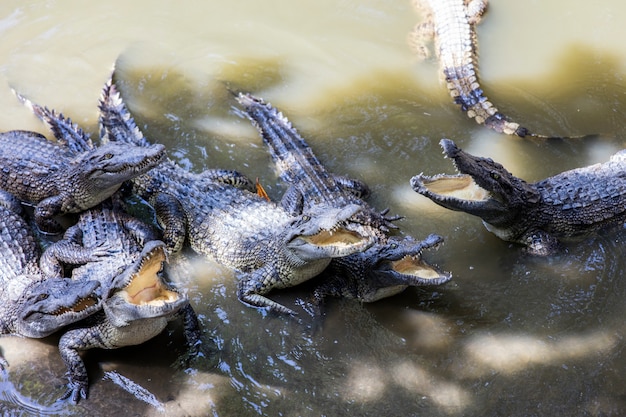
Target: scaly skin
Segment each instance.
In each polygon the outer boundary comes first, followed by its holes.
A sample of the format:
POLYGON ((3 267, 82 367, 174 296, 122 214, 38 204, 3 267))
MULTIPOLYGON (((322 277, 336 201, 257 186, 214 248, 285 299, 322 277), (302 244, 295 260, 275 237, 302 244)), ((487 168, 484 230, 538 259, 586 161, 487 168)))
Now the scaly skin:
MULTIPOLYGON (((90 139, 70 121, 59 116, 56 121, 58 126, 74 128, 73 146, 65 146, 69 138, 61 135, 56 143, 35 132, 15 131, 0 133, 0 188, 11 193, 21 201, 35 205, 35 219, 39 228, 44 232, 55 233, 60 231, 60 227, 53 217, 65 213, 78 213, 96 205, 112 195, 123 182, 147 171, 158 164, 164 158, 164 146, 141 147, 129 144, 118 146, 107 145, 92 149, 90 139)), ((21 98, 40 118, 49 123, 48 115, 54 119, 55 113, 21 98)), ((54 133, 63 135, 66 130, 53 130, 54 133)))
MULTIPOLYGON (((247 189, 252 183, 241 175, 230 171, 212 170, 199 174, 190 173, 170 160, 132 180, 133 191, 153 204, 164 227, 168 244, 175 249, 181 246, 181 241, 186 236, 191 248, 198 253, 208 256, 238 271, 238 298, 248 305, 262 307, 282 313, 296 313, 264 296, 273 289, 294 286, 315 276, 325 268, 333 257, 344 256, 367 248, 369 240, 345 228, 344 221, 351 217, 359 208, 353 205, 339 209, 322 210, 293 217, 280 207, 247 189), (176 233, 167 233, 173 229, 176 233)), ((141 145, 147 144, 112 83, 107 83, 101 99, 101 137, 117 143, 126 142, 141 145)))
POLYGON ((428 176, 420 174, 410 179, 413 189, 438 204, 452 210, 461 211, 480 217, 488 230, 504 240, 515 242, 525 245, 528 252, 537 255, 553 254, 559 247, 559 239, 585 235, 615 224, 623 223, 626 218, 626 179, 623 173, 626 168, 626 151, 621 151, 612 156, 608 162, 571 170, 534 183, 529 183, 514 176, 499 164, 490 159, 471 155, 458 148, 451 140, 443 139, 441 143, 445 155, 452 160, 459 174, 428 176))
MULTIPOLYGON (((44 275, 57 276, 72 267, 70 282, 78 284, 95 280, 101 285, 104 300, 99 309, 100 313, 76 325, 62 336, 59 346, 61 355, 68 369, 68 389, 62 398, 69 398, 75 403, 81 398, 87 398, 88 380, 86 370, 78 351, 97 347, 110 349, 141 343, 160 333, 165 327, 168 321, 182 315, 186 340, 192 354, 196 354, 200 344, 200 332, 197 318, 186 297, 171 288, 161 275, 167 256, 165 244, 157 239, 158 235, 151 227, 124 212, 110 200, 100 206, 81 213, 78 222, 67 230, 63 239, 49 246, 42 256, 40 262, 44 275)), ((75 152, 84 152, 94 149, 93 145, 80 128, 62 115, 41 107, 22 99, 48 126, 59 139, 60 145, 75 152)))
POLYGON ((310 147, 282 113, 261 99, 248 94, 239 93, 237 99, 244 108, 248 117, 258 129, 271 154, 282 179, 291 186, 282 203, 303 212, 319 206, 340 208, 347 205, 357 205, 361 210, 352 217, 348 227, 372 238, 375 242, 369 249, 339 258, 333 259, 327 271, 330 278, 316 290, 314 297, 319 304, 325 294, 355 298, 361 301, 370 302, 399 293, 410 285, 432 285, 443 284, 451 279, 451 275, 441 272, 424 261, 421 256, 423 249, 436 246, 444 240, 440 237, 432 235, 422 242, 417 243, 411 238, 400 239, 388 237, 389 228, 395 227, 390 222, 396 218, 390 218, 370 207, 363 199, 369 192, 365 184, 358 181, 331 175, 316 157, 310 147))
POLYGON ((294 213, 299 214, 321 207, 336 208, 340 209, 349 206, 358 206, 359 210, 346 226, 364 236, 370 237, 373 241, 386 235, 390 228, 395 228, 390 221, 398 218, 389 218, 376 211, 359 196, 370 193, 365 185, 357 181, 337 177, 330 174, 315 156, 312 150, 287 119, 276 109, 261 99, 248 94, 240 93, 236 98, 244 109, 246 115, 258 130, 269 150, 281 178, 291 186, 283 199, 283 206, 294 213), (354 186, 359 189, 354 192, 354 186))
POLYGON ((38 265, 40 253, 39 247, 28 224, 21 216, 21 205, 14 197, 4 191, 0 192, 0 334, 14 334, 34 338, 45 337, 67 325, 93 314, 101 307, 101 292, 99 283, 90 279, 78 282, 56 276, 45 279, 38 265))
POLYGON ((526 128, 512 121, 506 116, 499 112, 483 93, 478 81, 477 70, 477 43, 475 29, 487 7, 488 0, 413 0, 414 7, 425 16, 424 22, 416 26, 411 36, 410 41, 416 53, 422 57, 428 57, 428 51, 424 43, 430 39, 434 39, 436 53, 449 90, 453 99, 470 118, 497 132, 522 137, 546 137, 532 133, 526 128))
POLYGON ((103 312, 77 325, 62 336, 59 345, 61 355, 68 369, 68 388, 63 398, 69 398, 75 403, 81 398, 87 398, 88 388, 87 371, 77 351, 93 348, 111 349, 143 343, 161 332, 169 321, 183 315, 185 326, 185 336, 190 349, 196 349, 201 341, 197 318, 186 297, 171 288, 160 275, 167 260, 165 244, 156 240, 157 234, 144 223, 121 211, 103 207, 83 211, 77 223, 66 231, 63 239, 49 246, 41 258, 42 269, 50 274, 57 274, 68 266, 75 266, 72 271, 72 280, 79 282, 89 279, 99 280, 104 290, 103 312), (93 253, 101 253, 104 249, 107 254, 94 257, 93 253))
POLYGON ((356 299, 361 302, 372 302, 398 294, 410 286, 422 286, 441 285, 447 282, 452 278, 451 274, 442 271, 426 262, 422 258, 423 250, 436 249, 443 243, 443 238, 437 235, 429 235, 425 240, 417 242, 408 236, 402 239, 394 237, 387 238, 376 243, 365 251, 345 257, 334 259, 325 273, 328 277, 323 283, 314 290, 314 300, 316 304, 320 304, 327 295, 339 297, 356 299))

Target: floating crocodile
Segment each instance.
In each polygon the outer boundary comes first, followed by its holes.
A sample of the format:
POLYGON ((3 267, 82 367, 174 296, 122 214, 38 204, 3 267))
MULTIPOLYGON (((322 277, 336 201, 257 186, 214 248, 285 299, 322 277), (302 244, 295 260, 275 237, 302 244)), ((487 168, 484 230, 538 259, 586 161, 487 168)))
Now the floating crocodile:
POLYGON ((93 348, 111 349, 143 343, 160 333, 170 320, 183 316, 185 338, 190 349, 196 350, 200 342, 200 332, 197 318, 186 297, 171 287, 161 276, 167 257, 165 244, 155 238, 159 237, 154 230, 139 220, 119 210, 106 207, 96 207, 81 213, 77 224, 67 229, 63 239, 50 245, 42 256, 40 264, 45 273, 56 275, 72 265, 71 278, 78 282, 94 279, 101 283, 105 295, 101 312, 77 324, 63 334, 59 343, 59 350, 68 370, 68 387, 63 399, 68 398, 75 403, 81 398, 87 398, 88 388, 88 375, 78 351, 93 348), (107 249, 109 255, 93 260, 93 253, 101 251, 107 249))
POLYGON ((427 57, 429 53, 426 44, 427 40, 434 39, 436 53, 449 91, 453 99, 470 118, 497 132, 522 137, 546 137, 534 133, 514 122, 497 110, 484 94, 478 82, 477 69, 477 45, 475 29, 487 7, 488 0, 413 0, 414 7, 425 16, 425 21, 416 26, 410 37, 410 43, 420 57, 427 57))
POLYGON ((534 183, 529 183, 514 176, 501 165, 488 158, 473 156, 458 148, 453 141, 444 138, 440 143, 447 157, 452 159, 459 174, 428 176, 420 174, 411 179, 411 185, 415 191, 429 198, 435 203, 452 210, 461 211, 480 217, 487 229, 502 239, 523 244, 529 253, 543 256, 553 253, 559 248, 559 239, 585 235, 611 225, 623 223, 626 217, 626 149, 612 156, 608 162, 571 170, 534 183))
MULTIPOLYGON (((139 147, 131 144, 107 145, 92 149, 91 142, 86 134, 76 127, 73 132, 82 138, 76 147, 64 146, 65 136, 57 136, 58 142, 52 142, 39 133, 19 130, 0 133, 0 188, 9 192, 23 202, 35 205, 35 219, 38 226, 44 232, 56 233, 60 231, 60 227, 53 216, 64 213, 77 213, 96 205, 112 195, 123 182, 156 166, 164 158, 164 148, 161 144, 148 147, 139 147)), ((53 113, 20 97, 38 116, 43 117, 41 112, 53 113)), ((60 117, 67 126, 73 126, 70 120, 60 117)), ((62 134, 58 130, 53 133, 62 134)))
MULTIPOLYGON (((89 279, 78 282, 56 276, 45 279, 38 265, 40 254, 39 246, 27 222, 22 216, 22 208, 20 202, 8 193, 0 190, 0 334, 12 334, 35 338, 41 338, 49 335, 65 326, 93 314, 101 307, 101 290, 99 282, 89 279)), ((0 358, 0 368, 7 362, 0 358)))
POLYGON ((386 217, 386 212, 377 212, 362 199, 370 193, 368 187, 359 181, 332 175, 317 158, 310 147, 282 113, 261 99, 241 92, 236 98, 244 108, 247 116, 258 129, 272 156, 281 176, 290 186, 283 199, 283 204, 296 213, 307 210, 315 204, 339 208, 343 205, 358 205, 362 209, 352 218, 354 230, 362 234, 371 236, 375 242, 368 250, 333 259, 327 271, 330 278, 315 291, 315 298, 318 303, 326 294, 356 298, 361 301, 370 302, 399 293, 410 285, 439 285, 451 280, 451 275, 440 271, 423 260, 422 253, 425 249, 437 247, 444 240, 440 236, 432 235, 422 242, 417 242, 408 237, 401 239, 388 236, 389 229, 396 227, 390 222, 398 217, 386 217))
MULTIPOLYGON (((222 170, 211 170, 198 174, 187 171, 168 159, 154 169, 132 180, 132 192, 151 202, 165 227, 165 233, 172 229, 177 233, 170 233, 170 246, 179 247, 180 241, 186 237, 192 249, 236 270, 238 277, 238 298, 250 306, 263 307, 282 313, 295 314, 292 310, 273 301, 265 296, 270 290, 297 285, 319 274, 330 262, 331 258, 343 256, 366 249, 372 241, 346 228, 345 222, 361 208, 355 204, 339 209, 319 207, 318 211, 312 210, 305 215, 293 216, 277 205, 249 190, 253 183, 237 172, 222 170)), ((147 141, 140 132, 113 84, 109 82, 104 88, 100 106, 101 137, 104 141, 125 142, 147 146, 147 141)))

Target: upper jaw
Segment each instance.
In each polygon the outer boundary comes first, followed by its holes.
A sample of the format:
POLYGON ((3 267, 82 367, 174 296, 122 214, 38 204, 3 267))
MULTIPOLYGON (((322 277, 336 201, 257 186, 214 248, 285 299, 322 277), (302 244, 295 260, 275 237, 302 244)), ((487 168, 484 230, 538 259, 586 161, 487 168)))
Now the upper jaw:
POLYGON ((287 246, 301 258, 311 260, 345 256, 365 250, 374 243, 374 239, 354 229, 348 219, 361 209, 358 205, 350 205, 342 208, 328 208, 319 213, 306 214, 299 216, 298 221, 292 224, 286 240, 287 246))
MULTIPOLYGON (((35 302, 25 302, 18 311, 17 321, 21 335, 29 337, 44 337, 65 326, 87 317, 101 309, 101 293, 100 282, 92 280, 88 281, 78 281, 67 278, 50 278, 40 283, 40 287, 45 287, 46 298, 37 297, 35 302)), ((45 294, 41 290, 37 294, 45 294)))
POLYGON ((503 214, 509 209, 502 202, 492 196, 492 194, 478 185, 470 175, 464 174, 449 175, 441 174, 433 176, 429 176, 422 174, 418 174, 411 179, 411 187, 418 193, 427 197, 439 205, 452 210, 461 211, 481 217, 486 222, 493 213, 503 214))
POLYGON ((452 210, 461 211, 478 216, 487 222, 505 217, 511 214, 512 208, 505 201, 505 196, 495 191, 496 186, 490 169, 496 168, 500 166, 489 159, 472 156, 458 148, 454 142, 448 139, 442 139, 440 143, 446 158, 450 158, 458 173, 453 175, 442 174, 427 176, 422 173, 413 177, 410 182, 413 189, 418 193, 427 197, 439 205, 452 210))
POLYGON ((372 269, 373 272, 382 273, 380 279, 382 284, 389 285, 440 285, 450 281, 452 275, 425 261, 422 256, 425 250, 433 249, 437 250, 443 242, 443 238, 437 235, 431 234, 424 240, 417 242, 410 238, 406 237, 402 240, 398 239, 389 240, 386 244, 385 250, 380 253, 379 266, 372 269))

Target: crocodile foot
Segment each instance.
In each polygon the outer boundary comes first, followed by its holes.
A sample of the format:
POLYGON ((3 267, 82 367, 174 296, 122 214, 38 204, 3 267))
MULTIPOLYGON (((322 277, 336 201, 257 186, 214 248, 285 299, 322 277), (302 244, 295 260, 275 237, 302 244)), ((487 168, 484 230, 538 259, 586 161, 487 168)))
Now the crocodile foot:
POLYGON ((69 381, 65 393, 60 397, 58 401, 63 401, 69 399, 73 404, 77 404, 81 398, 83 399, 87 399, 88 393, 88 381, 85 377, 84 381, 82 378, 76 379, 72 378, 68 373, 68 377, 69 381))

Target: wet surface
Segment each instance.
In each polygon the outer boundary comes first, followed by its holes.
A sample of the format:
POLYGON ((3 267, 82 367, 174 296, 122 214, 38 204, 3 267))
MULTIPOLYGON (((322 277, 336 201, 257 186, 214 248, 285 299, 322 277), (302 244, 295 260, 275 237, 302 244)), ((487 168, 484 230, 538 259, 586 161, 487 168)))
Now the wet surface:
POLYGON ((112 351, 88 351, 84 356, 91 380, 90 397, 76 406, 54 402, 64 392, 64 367, 56 348, 57 335, 40 341, 3 336, 0 345, 10 365, 0 380, 0 408, 5 414, 222 416, 247 415, 427 415, 436 416, 623 415, 626 411, 624 340, 624 228, 567 244, 564 253, 548 258, 534 258, 487 232, 478 218, 442 209, 410 190, 409 177, 418 173, 454 172, 450 161, 443 158, 438 141, 447 136, 469 152, 494 158, 519 176, 532 182, 568 169, 603 161, 624 145, 626 49, 623 45, 626 5, 615 0, 592 3, 494 1, 478 30, 482 84, 487 96, 504 113, 536 132, 555 136, 599 135, 585 140, 528 141, 492 133, 465 117, 449 98, 434 60, 416 61, 406 43, 406 35, 420 19, 408 2, 362 1, 276 1, 271 4, 240 0, 190 8, 174 2, 101 2, 87 6, 78 1, 4 2, 0 7, 0 128, 46 131, 12 95, 9 85, 36 102, 62 111, 95 135, 99 92, 116 62, 118 86, 137 122, 149 140, 166 144, 170 156, 193 171, 216 167, 236 169, 260 181, 273 199, 283 193, 257 132, 231 109, 236 104, 227 87, 249 91, 270 101, 288 116, 330 171, 362 179, 372 187, 372 205, 406 217, 400 223, 402 232, 420 238, 437 232, 447 243, 426 258, 453 273, 453 281, 439 288, 410 289, 397 296, 368 305, 329 299, 321 317, 310 317, 302 307, 315 282, 270 294, 272 298, 301 312, 302 322, 263 314, 238 302, 232 272, 201 258, 187 268, 174 268, 177 283, 186 288, 203 326, 207 356, 183 365, 184 351, 180 323, 173 323, 162 335, 140 346, 112 351))

